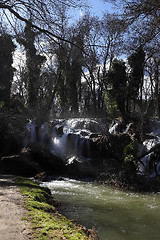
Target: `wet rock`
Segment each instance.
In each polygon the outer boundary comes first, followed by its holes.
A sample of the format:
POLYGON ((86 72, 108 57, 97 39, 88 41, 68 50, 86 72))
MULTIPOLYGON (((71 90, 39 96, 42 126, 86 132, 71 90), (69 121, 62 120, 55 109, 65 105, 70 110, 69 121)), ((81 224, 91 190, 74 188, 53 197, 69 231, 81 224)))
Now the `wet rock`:
POLYGON ((37 180, 40 181, 48 181, 48 178, 45 172, 42 172, 37 174, 33 177, 37 180))
POLYGON ((66 164, 67 170, 67 174, 69 174, 69 175, 83 178, 86 177, 97 177, 97 172, 98 172, 97 168, 96 168, 92 166, 91 165, 89 160, 87 161, 81 158, 79 158, 75 156, 74 156, 70 158, 69 158, 66 164))
POLYGON ((101 136, 100 134, 96 133, 91 133, 90 135, 90 139, 94 140, 95 139, 96 139, 101 136))
POLYGON ((63 135, 63 130, 64 126, 59 124, 58 124, 55 129, 57 135, 60 137, 63 135))
POLYGON ((26 147, 27 148, 22 149, 22 154, 29 155, 32 157, 32 158, 38 165, 42 170, 43 173, 43 171, 46 172, 48 174, 61 174, 65 172, 65 165, 62 159, 58 157, 53 155, 49 150, 45 149, 38 143, 31 143, 31 144, 26 147))
POLYGON ((73 154, 74 150, 74 146, 77 136, 77 135, 69 133, 67 136, 66 141, 65 148, 65 152, 66 156, 71 156, 69 155, 73 154))

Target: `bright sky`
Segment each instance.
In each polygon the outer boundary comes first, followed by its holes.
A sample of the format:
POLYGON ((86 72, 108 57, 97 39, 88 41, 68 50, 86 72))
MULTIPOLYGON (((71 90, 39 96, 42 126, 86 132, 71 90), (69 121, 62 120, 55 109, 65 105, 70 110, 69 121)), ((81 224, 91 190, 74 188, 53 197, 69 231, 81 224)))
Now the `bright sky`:
MULTIPOLYGON (((108 11, 109 13, 114 12, 114 9, 112 4, 110 3, 108 3, 102 0, 88 0, 87 3, 88 3, 90 7, 90 11, 93 15, 101 17, 102 15, 103 17, 103 13, 108 11)), ((73 15, 75 20, 76 18, 77 20, 82 17, 85 13, 81 11, 81 10, 77 12, 77 10, 76 10, 73 15)))
POLYGON ((93 12, 93 14, 100 16, 102 15, 104 11, 108 11, 109 12, 113 11, 112 4, 105 2, 102 0, 88 0, 89 3, 92 7, 91 12, 93 12))

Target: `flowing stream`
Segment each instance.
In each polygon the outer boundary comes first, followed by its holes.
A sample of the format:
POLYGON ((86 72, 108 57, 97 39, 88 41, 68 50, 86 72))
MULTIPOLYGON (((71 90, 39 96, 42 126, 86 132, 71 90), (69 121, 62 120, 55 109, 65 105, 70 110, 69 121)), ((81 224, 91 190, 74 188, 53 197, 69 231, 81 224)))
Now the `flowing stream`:
POLYGON ((50 188, 55 199, 60 200, 62 204, 59 211, 69 218, 75 220, 79 223, 82 224, 88 228, 95 228, 101 240, 160 240, 160 193, 154 194, 143 194, 121 191, 113 189, 113 188, 101 185, 88 181, 81 181, 65 178, 62 180, 55 180, 42 183, 42 186, 46 186, 50 188))

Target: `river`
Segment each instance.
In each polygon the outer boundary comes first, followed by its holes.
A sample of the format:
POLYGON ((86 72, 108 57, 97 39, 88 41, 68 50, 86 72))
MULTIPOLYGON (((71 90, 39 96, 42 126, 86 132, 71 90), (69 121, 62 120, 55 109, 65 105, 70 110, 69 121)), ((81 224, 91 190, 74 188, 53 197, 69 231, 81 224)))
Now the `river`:
POLYGON ((154 194, 143 194, 124 191, 117 190, 113 188, 105 186, 89 181, 83 181, 65 178, 62 180, 54 180, 49 182, 45 182, 41 185, 49 187, 55 199, 60 200, 62 204, 59 211, 69 218, 75 220, 79 223, 82 224, 88 228, 95 228, 101 240, 160 240, 160 193, 154 194))

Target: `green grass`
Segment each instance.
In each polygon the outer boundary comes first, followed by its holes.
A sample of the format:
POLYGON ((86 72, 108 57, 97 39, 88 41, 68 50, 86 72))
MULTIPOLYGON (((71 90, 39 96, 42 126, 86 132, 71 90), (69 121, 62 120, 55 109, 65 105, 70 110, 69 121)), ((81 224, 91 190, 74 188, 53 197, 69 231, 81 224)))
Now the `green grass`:
POLYGON ((49 189, 40 187, 38 184, 26 178, 18 177, 16 181, 18 187, 20 188, 21 194, 25 196, 25 207, 27 208, 28 212, 27 220, 31 222, 32 226, 32 235, 33 239, 45 240, 49 239, 60 240, 60 239, 64 240, 68 239, 71 240, 75 240, 82 239, 80 240, 97 239, 94 235, 93 231, 89 231, 85 228, 81 226, 75 224, 71 221, 57 212, 56 208, 53 206, 55 205, 50 203, 54 202, 51 196, 49 189))

